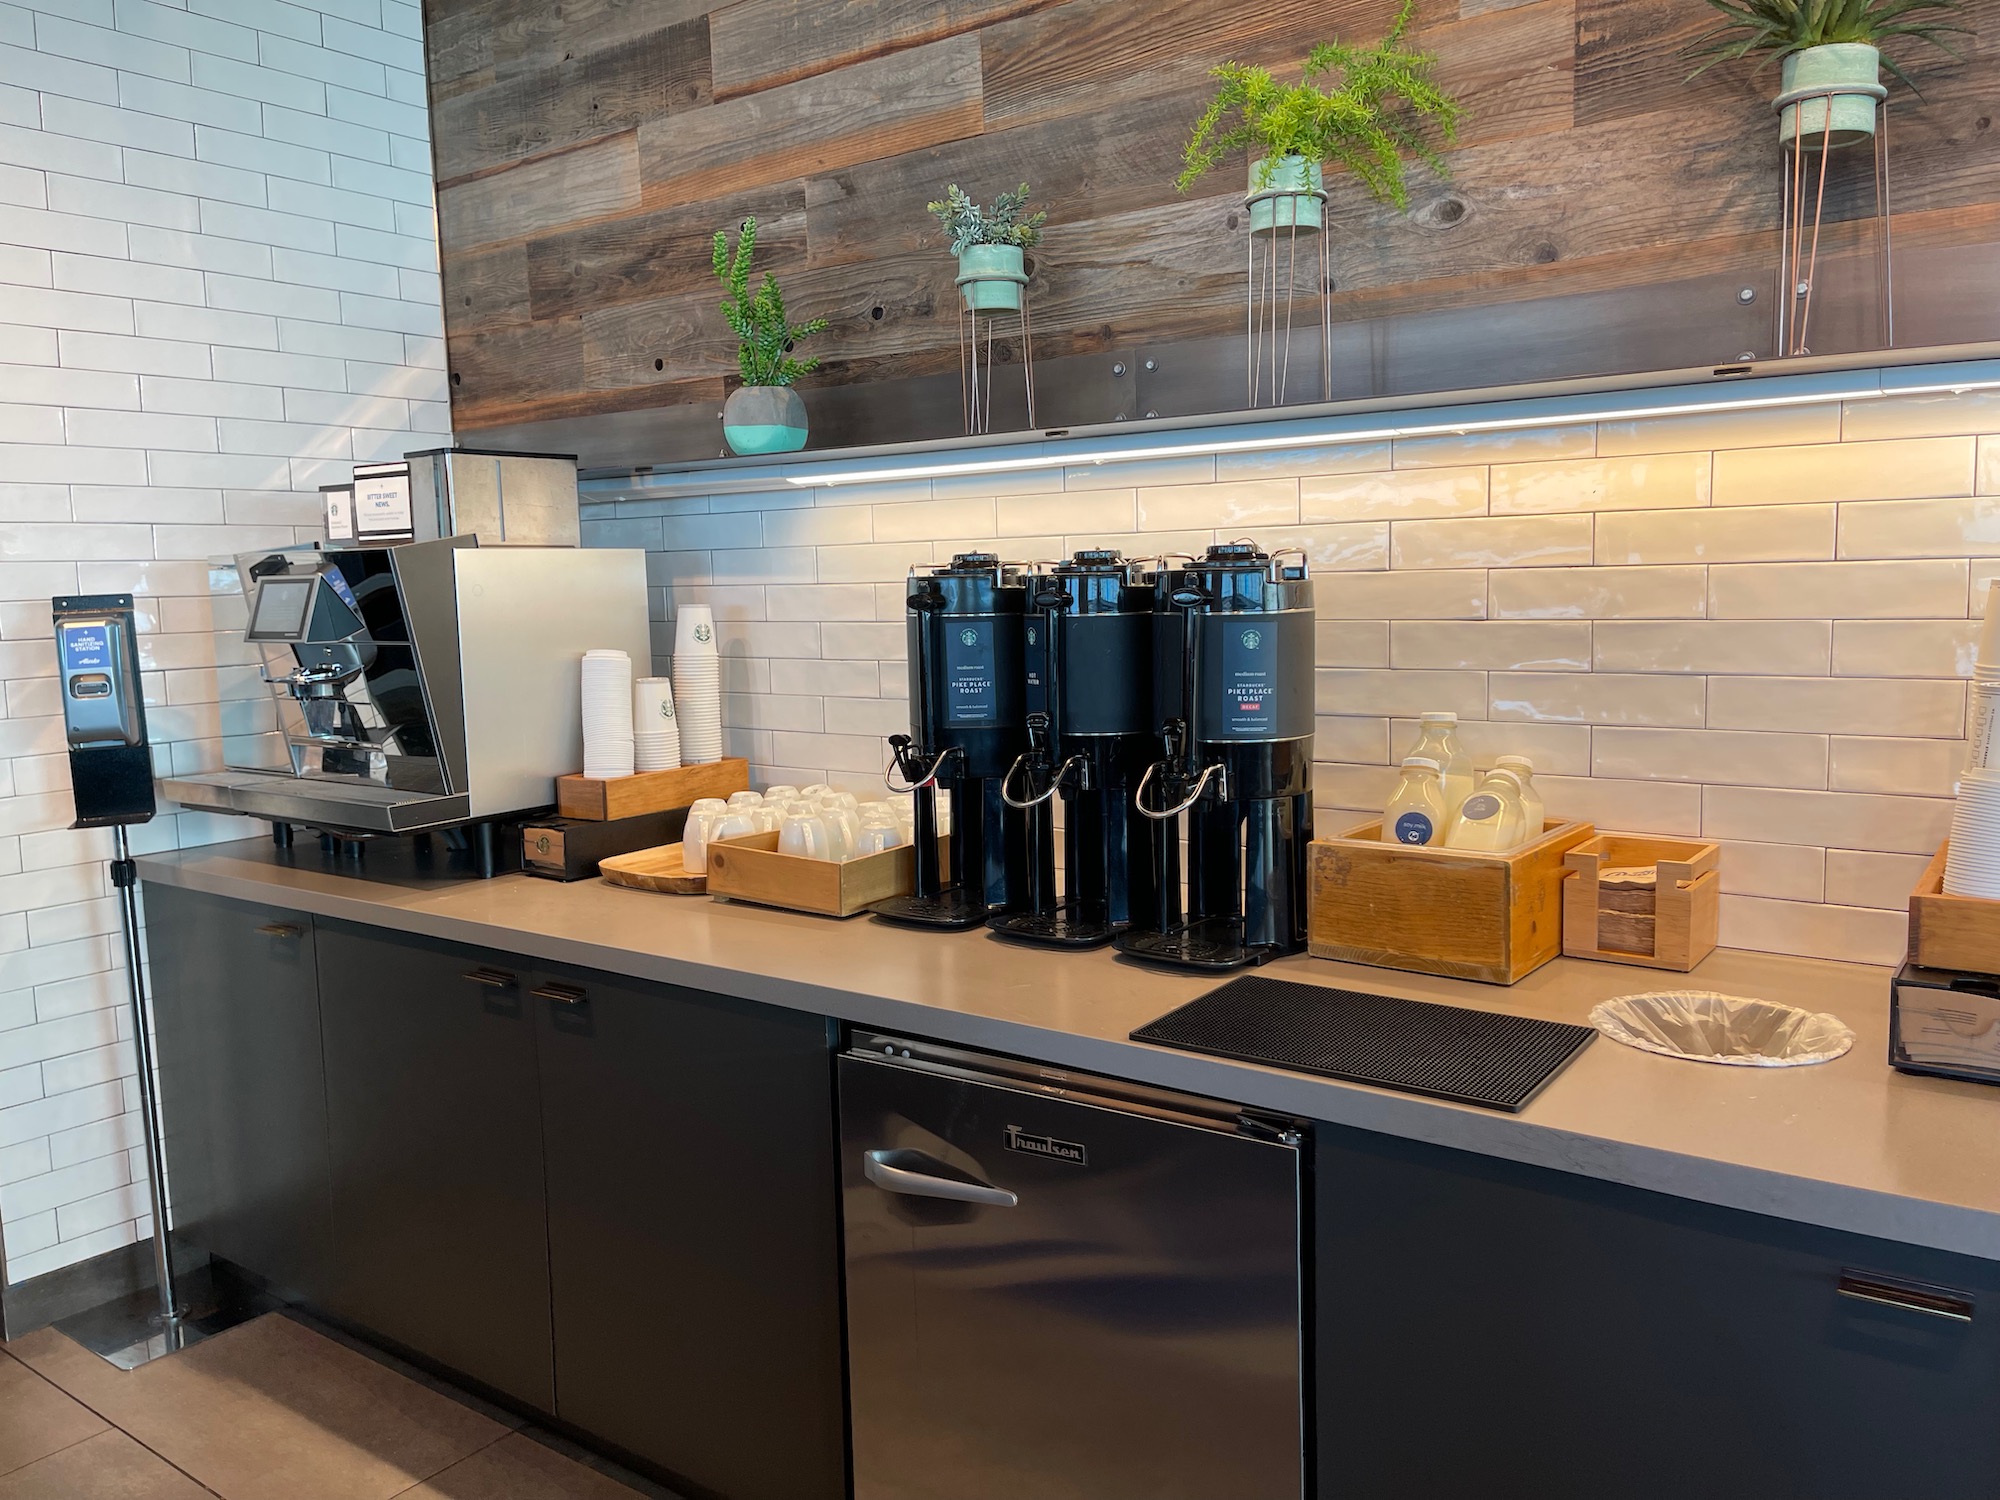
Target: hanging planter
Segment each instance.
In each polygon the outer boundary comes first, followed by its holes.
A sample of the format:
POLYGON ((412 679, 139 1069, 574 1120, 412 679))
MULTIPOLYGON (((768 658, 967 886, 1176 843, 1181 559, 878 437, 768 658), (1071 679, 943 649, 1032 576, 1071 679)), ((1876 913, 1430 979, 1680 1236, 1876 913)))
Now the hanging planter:
POLYGON ((1023 289, 1027 280, 1024 251, 1017 245, 977 244, 966 247, 957 255, 959 274, 956 280, 967 309, 977 311, 1020 311, 1023 289))
POLYGON ((1888 92, 1880 81, 1881 54, 1875 46, 1864 43, 1832 43, 1803 49, 1784 56, 1781 66, 1781 93, 1773 103, 1780 116, 1780 144, 1812 150, 1850 146, 1874 135, 1878 103, 1888 92))
POLYGON ((1286 155, 1274 159, 1261 157, 1251 163, 1246 203, 1252 235, 1262 235, 1293 228, 1315 233, 1324 227, 1326 198, 1322 163, 1297 155, 1286 155))
POLYGON ((724 402, 724 436, 731 450, 738 455, 782 453, 803 449, 808 437, 807 413, 801 397, 790 387, 797 378, 817 368, 817 358, 797 359, 791 354, 797 344, 828 327, 823 318, 792 326, 776 279, 767 272, 754 294, 749 287, 750 267, 756 241, 756 219, 745 219, 733 253, 726 234, 718 231, 713 242, 712 269, 728 290, 721 304, 723 315, 738 339, 739 370, 744 384, 724 402))

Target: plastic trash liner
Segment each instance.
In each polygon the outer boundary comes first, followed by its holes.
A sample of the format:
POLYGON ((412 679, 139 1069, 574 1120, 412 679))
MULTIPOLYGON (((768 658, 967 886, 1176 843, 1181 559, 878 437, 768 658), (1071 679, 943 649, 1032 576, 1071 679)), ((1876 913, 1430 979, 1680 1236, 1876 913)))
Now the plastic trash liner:
POLYGON ((1651 992, 1613 998, 1594 1007, 1588 1019, 1601 1033, 1620 1043, 1658 1054, 1695 1061, 1740 1066, 1783 1067, 1822 1063, 1843 1056, 1855 1042, 1854 1032, 1835 1015, 1810 1012, 1778 1003, 1711 992, 1687 990, 1651 992))

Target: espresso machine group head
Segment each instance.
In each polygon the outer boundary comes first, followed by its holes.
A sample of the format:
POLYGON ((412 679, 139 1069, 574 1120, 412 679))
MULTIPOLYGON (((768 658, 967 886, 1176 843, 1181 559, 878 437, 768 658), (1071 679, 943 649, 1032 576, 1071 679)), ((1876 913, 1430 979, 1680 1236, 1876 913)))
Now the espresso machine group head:
MULTIPOLYGON (((906 616, 912 733, 890 737, 894 770, 914 793, 915 878, 913 892, 873 905, 873 914, 895 923, 953 930, 975 927, 1019 901, 1027 886, 1028 844, 1006 814, 1000 788, 1011 766, 1026 747, 1023 659, 1027 591, 1021 568, 987 552, 955 555, 947 565, 911 570, 906 616), (940 864, 936 798, 942 788, 951 809, 947 864, 940 864)), ((1046 839, 1039 857, 1049 858, 1046 839)))
POLYGON ((1160 569, 1156 582, 1154 622, 1156 720, 1164 755, 1145 770, 1135 793, 1136 810, 1151 823, 1151 860, 1160 897, 1152 923, 1131 927, 1116 938, 1117 949, 1132 958, 1200 970, 1232 970, 1305 949, 1306 875, 1311 829, 1311 771, 1314 724, 1315 613, 1306 559, 1302 553, 1268 555, 1249 542, 1211 545, 1203 559, 1160 569), (1186 895, 1182 900, 1180 820, 1186 815, 1186 895))
POLYGON ((1158 898, 1146 829, 1131 800, 1139 777, 1157 752, 1152 688, 1154 587, 1151 576, 1113 550, 1078 550, 1069 561, 1040 567, 1030 578, 1026 633, 1027 745, 1002 783, 1003 798, 1016 815, 1029 852, 1029 885, 1019 910, 992 917, 989 927, 1016 942, 1084 949, 1106 944, 1129 925, 1155 922, 1158 898), (1048 813, 1059 796, 1063 807, 1063 891, 1058 896, 1048 863, 1039 856, 1052 837, 1048 813))

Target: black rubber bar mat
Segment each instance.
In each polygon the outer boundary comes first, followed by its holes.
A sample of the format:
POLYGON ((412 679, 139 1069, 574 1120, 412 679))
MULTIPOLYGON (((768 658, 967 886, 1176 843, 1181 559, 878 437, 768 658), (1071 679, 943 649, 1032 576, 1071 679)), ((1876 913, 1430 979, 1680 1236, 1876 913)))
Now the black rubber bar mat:
POLYGON ((1235 980, 1130 1033, 1133 1040, 1383 1087, 1462 1103, 1518 1112, 1595 1037, 1594 1028, 1249 975, 1235 980))

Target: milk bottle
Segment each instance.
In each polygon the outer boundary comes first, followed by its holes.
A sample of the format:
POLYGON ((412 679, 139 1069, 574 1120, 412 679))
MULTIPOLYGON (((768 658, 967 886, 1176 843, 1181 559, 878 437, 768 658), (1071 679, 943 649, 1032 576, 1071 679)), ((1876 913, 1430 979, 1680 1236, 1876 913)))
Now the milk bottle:
POLYGON ((1497 768, 1487 773, 1453 818, 1445 841, 1448 847, 1493 852, 1510 850, 1522 843, 1525 818, 1519 781, 1512 771, 1497 768))
POLYGON ((1523 840, 1532 840, 1540 837, 1546 821, 1545 801, 1533 781, 1533 766, 1528 757, 1517 755, 1508 755, 1497 758, 1494 768, 1512 771, 1519 781, 1524 814, 1523 840))
POLYGON ((1440 766, 1447 814, 1454 814, 1474 787, 1474 769, 1471 757, 1464 751, 1456 735, 1457 715, 1450 712, 1431 712, 1420 715, 1420 738, 1408 754, 1433 760, 1440 766))
POLYGON ((1404 758, 1402 776, 1385 809, 1381 831, 1382 841, 1414 845, 1442 844, 1448 817, 1441 777, 1442 768, 1436 760, 1421 755, 1404 758))

